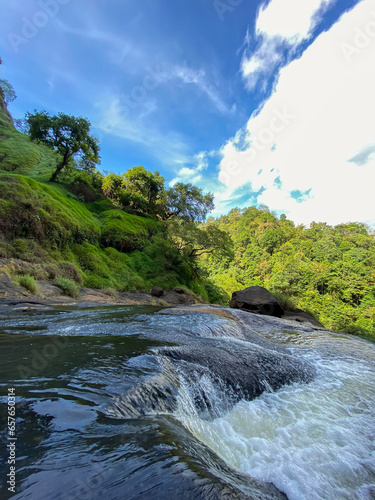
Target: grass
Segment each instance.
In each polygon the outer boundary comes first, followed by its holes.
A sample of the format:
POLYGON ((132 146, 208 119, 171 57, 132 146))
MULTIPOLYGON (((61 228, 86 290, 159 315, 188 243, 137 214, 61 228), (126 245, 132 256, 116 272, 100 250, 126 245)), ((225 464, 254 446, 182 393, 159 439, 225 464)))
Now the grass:
POLYGON ((53 280, 53 284, 58 287, 63 291, 63 293, 71 297, 76 298, 80 295, 80 290, 76 283, 73 281, 67 278, 57 278, 53 280))
POLYGON ((53 150, 45 146, 35 144, 31 142, 29 136, 21 133, 16 130, 9 127, 4 127, 4 123, 0 118, 0 137, 3 139, 0 143, 0 155, 1 169, 6 172, 29 176, 43 180, 48 180, 55 168, 57 159, 56 154, 53 150))
POLYGON ((12 275, 28 275, 29 279, 52 280, 68 295, 78 296, 80 286, 105 290, 110 294, 130 290, 149 290, 155 285, 168 289, 185 286, 204 299, 215 295, 215 287, 212 283, 207 289, 202 281, 194 277, 191 265, 182 259, 178 251, 166 237, 165 229, 162 223, 149 217, 130 214, 116 208, 107 200, 85 203, 69 191, 63 177, 61 183, 50 183, 49 179, 56 166, 57 157, 55 152, 45 146, 31 142, 28 136, 17 131, 12 124, 12 119, 0 101, 0 256, 8 260, 0 268, 12 275))
MULTIPOLYGON (((166 239, 163 225, 156 220, 129 214, 117 209, 110 209, 110 203, 101 201, 86 204, 68 196, 68 192, 64 186, 41 182, 24 176, 0 172, 0 231, 3 237, 0 241, 0 257, 19 259, 30 264, 22 274, 29 274, 38 279, 66 278, 86 287, 100 289, 107 288, 120 291, 133 290, 149 290, 154 284, 168 289, 180 286, 192 287, 191 270, 186 262, 182 261, 177 249, 166 239)), ((200 295, 205 296, 197 283, 195 291, 200 295)))
POLYGON ((34 277, 27 274, 28 275, 24 275, 20 276, 19 280, 19 284, 25 288, 29 291, 34 294, 38 291, 38 287, 37 283, 34 277))

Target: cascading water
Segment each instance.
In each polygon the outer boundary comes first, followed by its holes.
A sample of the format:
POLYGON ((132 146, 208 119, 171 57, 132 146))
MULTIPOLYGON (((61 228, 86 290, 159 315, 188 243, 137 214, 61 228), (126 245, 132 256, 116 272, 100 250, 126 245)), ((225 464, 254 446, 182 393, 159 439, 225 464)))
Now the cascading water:
MULTIPOLYGON (((375 499, 375 345, 347 335, 341 335, 279 319, 219 308, 193 308, 162 310, 138 307, 80 309, 74 308, 0 317, 0 374, 2 387, 15 386, 17 391, 18 481, 17 499, 42 499, 150 498, 255 499, 317 499, 331 500, 349 499, 368 500, 375 499)), ((0 476, 0 483, 7 499, 4 478, 0 476)))
MULTIPOLYGON (((314 364, 317 370, 316 378, 309 384, 294 383, 275 392, 267 391, 253 401, 242 400, 226 413, 211 419, 202 418, 193 403, 197 386, 184 381, 176 415, 195 437, 207 445, 228 464, 237 470, 264 481, 272 482, 292 500, 311 499, 333 499, 362 500, 375 498, 375 362, 358 363, 358 359, 326 357, 313 350, 305 353, 304 357, 314 364)), ((221 389, 202 380, 207 392, 211 392, 211 402, 220 400, 221 389)))

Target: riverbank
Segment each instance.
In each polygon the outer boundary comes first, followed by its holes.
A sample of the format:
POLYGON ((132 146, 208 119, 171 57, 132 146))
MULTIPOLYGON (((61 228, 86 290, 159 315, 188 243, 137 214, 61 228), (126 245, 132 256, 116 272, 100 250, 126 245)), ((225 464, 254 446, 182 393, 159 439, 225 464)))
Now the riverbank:
MULTIPOLYGON (((146 291, 135 291, 117 292, 113 290, 102 290, 82 287, 78 296, 74 298, 66 295, 60 288, 49 281, 37 281, 38 287, 36 292, 32 293, 14 281, 5 273, 0 273, 0 312, 41 310, 62 306, 88 307, 102 305, 110 306, 131 305, 140 306, 144 305, 165 307, 197 305, 203 306, 208 304, 186 289, 180 288, 164 291, 161 297, 157 297, 146 291)), ((324 327, 310 315, 302 311, 284 311, 282 318, 300 323, 307 323, 319 329, 324 327)), ((204 311, 216 314, 211 308, 204 311)))
POLYGON ((65 295, 61 289, 48 281, 38 281, 38 289, 36 293, 31 293, 25 288, 12 281, 7 274, 3 273, 0 276, 0 311, 9 310, 18 310, 22 311, 35 310, 42 310, 58 306, 73 306, 84 307, 98 305, 146 305, 166 307, 170 306, 198 304, 201 303, 195 295, 184 289, 179 288, 167 291, 166 290, 161 298, 152 296, 150 292, 144 291, 137 291, 115 292, 112 290, 102 290, 87 288, 81 288, 79 296, 75 298, 65 295))

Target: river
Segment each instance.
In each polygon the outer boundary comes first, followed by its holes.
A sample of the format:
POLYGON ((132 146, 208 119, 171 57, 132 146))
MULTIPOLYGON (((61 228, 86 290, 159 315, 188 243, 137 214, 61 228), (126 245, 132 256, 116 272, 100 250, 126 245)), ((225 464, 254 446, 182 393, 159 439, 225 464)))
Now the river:
POLYGON ((181 309, 163 309, 147 306, 102 306, 86 308, 69 307, 38 311, 14 311, 0 315, 0 348, 1 418, 1 498, 28 499, 212 499, 369 500, 375 498, 375 344, 357 338, 274 318, 226 309, 212 308, 213 314, 193 307, 181 309), (7 490, 8 461, 7 396, 9 388, 14 388, 16 396, 16 494, 7 490))

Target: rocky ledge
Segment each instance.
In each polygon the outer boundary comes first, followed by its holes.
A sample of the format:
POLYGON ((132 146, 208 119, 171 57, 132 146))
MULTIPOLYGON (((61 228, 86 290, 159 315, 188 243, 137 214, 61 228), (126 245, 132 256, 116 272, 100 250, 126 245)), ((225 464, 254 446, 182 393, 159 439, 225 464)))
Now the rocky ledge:
POLYGON ((81 288, 79 296, 75 299, 64 294, 62 290, 50 282, 46 281, 38 281, 38 291, 34 294, 27 291, 27 289, 13 282, 6 273, 0 273, 0 309, 24 310, 43 309, 59 306, 92 306, 100 304, 107 305, 147 305, 165 307, 179 305, 189 305, 199 303, 198 299, 191 293, 186 290, 181 288, 165 291, 161 289, 164 292, 158 296, 151 292, 143 291, 135 291, 119 292, 114 294, 101 290, 85 288, 81 288))

